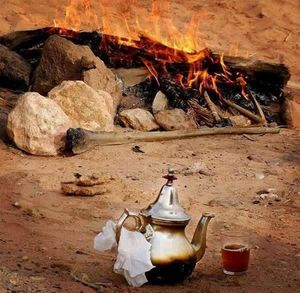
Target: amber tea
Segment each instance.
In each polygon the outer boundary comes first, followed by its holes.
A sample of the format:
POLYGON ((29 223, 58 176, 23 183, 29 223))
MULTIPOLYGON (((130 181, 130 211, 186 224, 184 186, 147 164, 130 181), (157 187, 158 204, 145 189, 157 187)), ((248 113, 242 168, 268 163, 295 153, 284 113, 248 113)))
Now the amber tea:
POLYGON ((223 266, 224 272, 229 274, 242 273, 247 271, 249 262, 250 253, 250 249, 247 247, 243 245, 235 244, 228 244, 230 245, 225 245, 222 249, 223 266))
POLYGON ((222 241, 222 251, 221 249, 223 265, 223 270, 225 274, 234 275, 245 273, 248 269, 250 255, 249 238, 249 234, 240 232, 240 233, 223 234, 222 241))

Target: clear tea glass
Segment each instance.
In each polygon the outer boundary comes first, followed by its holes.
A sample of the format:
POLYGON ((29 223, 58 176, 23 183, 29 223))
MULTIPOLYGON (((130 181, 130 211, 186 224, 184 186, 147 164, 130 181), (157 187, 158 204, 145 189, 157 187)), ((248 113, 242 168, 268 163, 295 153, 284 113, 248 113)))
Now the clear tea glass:
POLYGON ((249 244, 250 237, 249 233, 245 232, 223 232, 222 235, 222 248, 221 252, 222 254, 223 268, 223 272, 228 275, 240 275, 245 273, 248 269, 250 254, 250 242, 249 244))

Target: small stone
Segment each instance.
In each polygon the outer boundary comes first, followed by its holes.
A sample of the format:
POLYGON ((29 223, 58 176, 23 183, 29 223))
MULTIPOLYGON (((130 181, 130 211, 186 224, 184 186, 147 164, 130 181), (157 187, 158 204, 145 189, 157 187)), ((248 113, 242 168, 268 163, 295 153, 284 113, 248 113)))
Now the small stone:
POLYGON ((23 256, 22 259, 24 261, 26 261, 30 258, 27 256, 23 256))
POLYGON ((276 193, 277 189, 276 191, 276 188, 266 188, 261 190, 255 193, 259 194, 258 195, 265 193, 276 193))
POLYGON ((252 161, 259 162, 264 162, 264 159, 261 157, 257 155, 251 155, 247 156, 247 160, 248 159, 252 161))
POLYGON ((137 145, 131 148, 133 152, 140 153, 145 153, 141 148, 141 147, 137 145))
POLYGON ((212 176, 213 174, 212 172, 208 170, 208 168, 204 162, 196 162, 191 165, 191 166, 187 168, 183 168, 183 169, 178 171, 178 172, 183 174, 186 176, 188 176, 196 174, 201 174, 207 176, 212 176))
POLYGON ((185 113, 182 109, 179 109, 175 108, 177 109, 167 110, 161 111, 155 114, 155 118, 157 123, 165 130, 171 131, 174 130, 183 130, 194 129, 198 128, 194 120, 185 113))
POLYGON ((15 202, 11 205, 17 208, 21 208, 21 204, 20 206, 19 202, 15 202))
POLYGON ((233 126, 240 127, 246 127, 251 125, 251 120, 250 120, 244 116, 242 115, 235 115, 237 116, 233 116, 229 117, 229 119, 233 126))
POLYGON ((29 278, 33 281, 40 282, 40 281, 44 281, 46 278, 45 277, 37 276, 32 276, 29 278))
POLYGON ((159 129, 159 126, 156 122, 152 114, 148 111, 147 111, 143 109, 138 108, 134 109, 130 109, 122 111, 119 115, 119 120, 123 126, 130 128, 141 131, 151 131, 159 129))
POLYGON ((9 280, 10 284, 11 284, 15 286, 17 285, 17 280, 11 279, 9 280))
POLYGON ((265 175, 262 173, 256 173, 255 175, 256 179, 261 180, 265 178, 265 175))
POLYGON ((165 94, 163 94, 160 90, 156 95, 153 101, 152 107, 152 111, 154 115, 155 114, 161 111, 167 110, 168 108, 168 99, 165 94))
POLYGON ((275 122, 271 122, 270 124, 269 122, 269 127, 274 128, 278 127, 278 124, 275 122))

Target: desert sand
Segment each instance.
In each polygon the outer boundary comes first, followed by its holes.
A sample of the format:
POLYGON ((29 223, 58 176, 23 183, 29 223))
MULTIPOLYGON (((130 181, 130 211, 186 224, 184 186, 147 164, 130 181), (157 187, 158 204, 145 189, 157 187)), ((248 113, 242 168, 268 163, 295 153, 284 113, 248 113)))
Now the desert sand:
MULTIPOLYGON (((74 273, 91 282, 102 282, 102 292, 201 292, 206 293, 233 292, 297 292, 300 287, 300 198, 300 131, 283 129, 279 135, 253 136, 253 141, 244 136, 206 137, 181 141, 177 140, 163 143, 139 143, 144 153, 132 152, 133 145, 102 147, 77 156, 48 158, 30 156, 0 141, 0 292, 95 292, 95 290, 75 281, 69 273, 74 273), (124 279, 112 272, 115 255, 109 252, 98 253, 93 250, 93 239, 108 219, 117 219, 125 207, 137 211, 146 206, 155 199, 164 181, 163 177, 169 164, 180 170, 198 162, 205 164, 210 172, 210 176, 198 174, 186 176, 179 174, 177 184, 180 200, 192 218, 186 232, 190 240, 201 213, 210 211, 216 215, 208 229, 206 255, 197 265, 191 277, 182 283, 174 286, 156 286, 148 284, 138 289, 129 287, 124 279), (251 232, 251 257, 249 271, 246 275, 235 277, 225 276, 222 271, 220 251, 220 232, 236 228, 251 232), (71 180, 75 172, 83 174, 103 173, 112 177, 107 186, 108 190, 106 194, 89 198, 63 196, 60 189, 60 182, 71 180), (254 204, 253 199, 260 190, 274 187, 280 201, 274 202, 263 201, 259 204, 254 204)), ((178 31, 186 34, 184 27, 195 12, 201 19, 196 30, 199 47, 209 47, 228 54, 248 56, 273 62, 285 62, 290 68, 293 80, 300 80, 299 52, 300 40, 300 5, 298 0, 204 1, 176 1, 168 7, 160 0, 156 11, 161 16, 157 20, 163 30, 169 25, 168 19, 172 18, 178 31)), ((0 34, 8 32, 52 25, 55 19, 62 22, 67 1, 46 0, 0 0, 0 34)), ((152 10, 149 1, 115 1, 101 1, 115 22, 105 23, 106 29, 112 28, 120 23, 120 15, 128 15, 132 26, 135 20, 131 15, 140 15, 143 20, 152 10)), ((103 26, 102 12, 98 2, 94 0, 88 25, 84 17, 72 24, 79 29, 91 30, 103 26)))

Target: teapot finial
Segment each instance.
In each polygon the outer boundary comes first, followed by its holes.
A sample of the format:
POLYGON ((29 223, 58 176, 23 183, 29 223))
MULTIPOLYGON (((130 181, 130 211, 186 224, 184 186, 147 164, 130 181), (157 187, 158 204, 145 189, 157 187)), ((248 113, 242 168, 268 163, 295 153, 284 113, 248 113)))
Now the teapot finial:
POLYGON ((167 175, 163 176, 163 178, 167 179, 167 183, 163 185, 156 200, 152 203, 147 208, 142 211, 143 215, 147 216, 151 216, 152 221, 159 222, 163 221, 164 224, 169 225, 185 225, 190 221, 190 216, 185 212, 184 208, 180 205, 176 188, 173 184, 173 181, 177 179, 175 175, 174 176, 175 170, 174 168, 169 168, 167 175))
POLYGON ((163 178, 167 179, 168 180, 166 184, 167 186, 171 186, 173 185, 173 181, 178 179, 177 178, 174 174, 175 174, 175 169, 173 167, 169 167, 168 170, 168 174, 163 176, 163 178))

